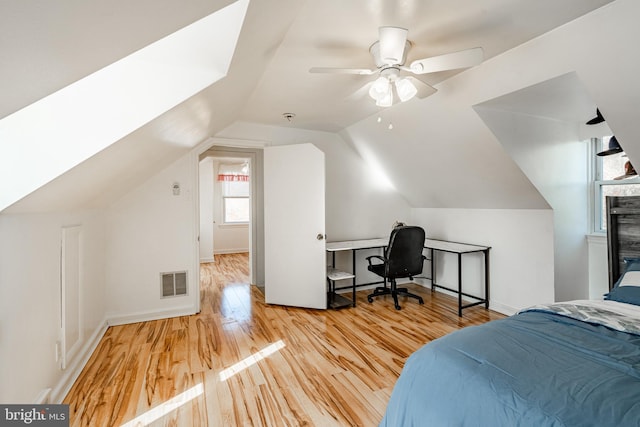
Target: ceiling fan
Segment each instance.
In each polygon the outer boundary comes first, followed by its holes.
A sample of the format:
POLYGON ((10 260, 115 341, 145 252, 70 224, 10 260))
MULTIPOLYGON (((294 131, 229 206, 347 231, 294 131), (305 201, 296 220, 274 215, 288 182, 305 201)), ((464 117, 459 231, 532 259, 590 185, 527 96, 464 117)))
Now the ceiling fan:
POLYGON ((311 68, 309 72, 320 73, 370 75, 376 74, 380 75, 370 87, 369 94, 376 101, 376 105, 387 108, 393 104, 394 96, 393 86, 395 86, 395 92, 400 101, 404 102, 416 96, 424 98, 438 91, 425 82, 413 76, 411 76, 470 67, 479 64, 483 61, 483 49, 478 47, 451 53, 412 61, 409 66, 405 65, 407 54, 413 44, 407 38, 408 30, 403 28, 390 26, 379 27, 379 39, 368 48, 376 64, 376 69, 315 67, 311 68), (411 74, 406 77, 402 74, 411 74))

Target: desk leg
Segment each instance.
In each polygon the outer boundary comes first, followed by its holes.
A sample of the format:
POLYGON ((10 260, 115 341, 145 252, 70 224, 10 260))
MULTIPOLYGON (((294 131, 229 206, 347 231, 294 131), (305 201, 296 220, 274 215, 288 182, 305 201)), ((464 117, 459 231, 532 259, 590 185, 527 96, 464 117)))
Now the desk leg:
POLYGON ((352 251, 352 272, 354 276, 352 279, 352 306, 355 307, 356 305, 356 251, 354 248, 352 251))
MULTIPOLYGON (((330 291, 331 301, 329 302, 333 303, 335 300, 335 281, 328 280, 330 287, 330 291)), ((336 251, 332 252, 332 268, 336 268, 335 267, 336 251)))
POLYGON ((488 249, 484 251, 485 265, 485 308, 488 309, 489 307, 489 288, 490 290, 489 283, 490 279, 489 266, 489 251, 488 249))
POLYGON ((462 254, 458 252, 458 313, 459 317, 462 317, 462 254))
POLYGON ((431 290, 434 291, 435 279, 436 270, 435 267, 435 251, 432 247, 431 250, 431 290))

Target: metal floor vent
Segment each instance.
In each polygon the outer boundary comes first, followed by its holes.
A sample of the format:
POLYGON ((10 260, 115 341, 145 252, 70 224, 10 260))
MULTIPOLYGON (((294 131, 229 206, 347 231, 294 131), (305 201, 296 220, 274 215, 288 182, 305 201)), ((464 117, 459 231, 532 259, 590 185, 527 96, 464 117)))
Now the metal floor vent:
POLYGON ((161 292, 162 298, 176 296, 187 295, 187 271, 182 271, 180 272, 175 272, 161 273, 161 292))

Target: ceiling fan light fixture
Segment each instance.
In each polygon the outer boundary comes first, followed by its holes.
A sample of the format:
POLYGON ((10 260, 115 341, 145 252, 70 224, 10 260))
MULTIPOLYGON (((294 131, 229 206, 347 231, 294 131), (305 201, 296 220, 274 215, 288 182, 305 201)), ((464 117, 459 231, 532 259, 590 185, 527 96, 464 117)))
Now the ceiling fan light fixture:
POLYGON ((369 90, 369 94, 374 100, 379 101, 384 98, 391 95, 391 88, 390 81, 385 77, 379 77, 373 84, 369 90))
POLYGON ((412 82, 405 78, 402 78, 395 81, 395 83, 397 94, 401 101, 404 102, 409 100, 414 97, 417 93, 417 89, 412 82))
POLYGON ((376 100, 376 105, 380 107, 391 107, 393 103, 393 92, 392 92, 390 84, 388 85, 389 89, 388 93, 376 100))

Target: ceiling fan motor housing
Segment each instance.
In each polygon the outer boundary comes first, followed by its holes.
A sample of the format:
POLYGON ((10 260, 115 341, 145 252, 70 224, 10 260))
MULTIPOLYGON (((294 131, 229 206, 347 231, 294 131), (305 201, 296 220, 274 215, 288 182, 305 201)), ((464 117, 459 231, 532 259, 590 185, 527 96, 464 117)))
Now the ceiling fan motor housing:
POLYGON ((380 76, 383 77, 387 78, 389 81, 393 82, 399 78, 400 70, 400 68, 396 66, 383 66, 383 67, 380 72, 380 76))
POLYGON ((401 55, 395 55, 400 57, 398 58, 382 58, 380 51, 380 41, 377 41, 370 46, 369 51, 373 58, 375 64, 378 69, 387 65, 404 65, 406 59, 407 53, 412 46, 411 42, 407 40, 405 43, 404 48, 401 55))

